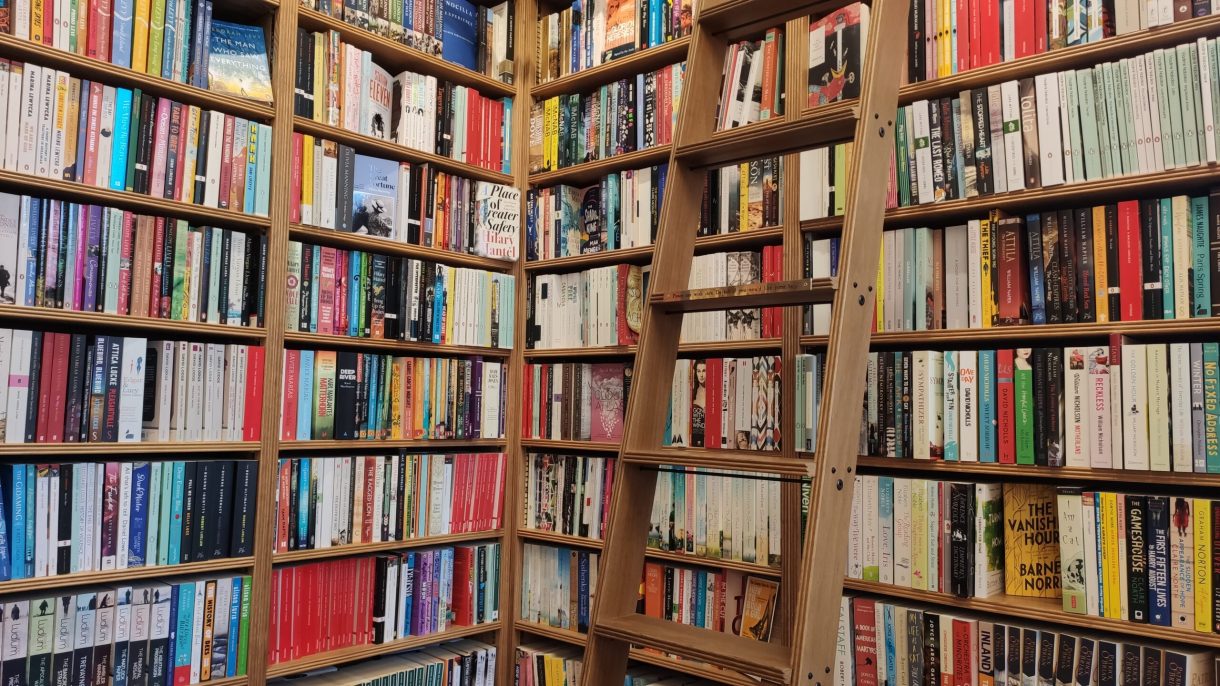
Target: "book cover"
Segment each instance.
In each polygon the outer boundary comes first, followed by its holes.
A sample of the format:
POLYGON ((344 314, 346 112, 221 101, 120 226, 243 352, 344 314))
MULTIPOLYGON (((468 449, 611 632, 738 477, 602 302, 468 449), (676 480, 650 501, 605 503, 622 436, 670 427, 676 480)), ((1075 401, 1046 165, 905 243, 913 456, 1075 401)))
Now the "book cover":
POLYGON ((809 34, 809 68, 808 73, 809 107, 859 97, 861 84, 863 55, 866 49, 869 25, 869 7, 861 3, 854 3, 829 14, 810 25, 809 34))
POLYGON ((1060 556, 1056 506, 1057 495, 1054 487, 1040 484, 1004 484, 1004 507, 1005 591, 1007 595, 1057 598, 1061 596, 1060 556))
POLYGON ((265 36, 262 27, 239 24, 213 19, 209 39, 209 55, 207 65, 209 90, 248 98, 270 104, 273 100, 265 36))
POLYGON ((747 579, 739 632, 740 636, 763 642, 769 641, 774 614, 778 599, 779 585, 777 581, 751 577, 747 579))
POLYGON ((518 250, 520 226, 520 190, 508 185, 482 181, 476 181, 474 197, 474 211, 475 233, 474 252, 480 256, 511 261, 518 259, 518 250))
POLYGON ((395 235, 394 217, 396 213, 398 166, 395 161, 355 154, 350 199, 351 212, 347 229, 354 233, 393 239, 395 235))
POLYGON ((442 33, 441 56, 444 61, 459 64, 470 70, 479 71, 478 60, 479 38, 477 8, 466 0, 440 0, 438 10, 442 33))

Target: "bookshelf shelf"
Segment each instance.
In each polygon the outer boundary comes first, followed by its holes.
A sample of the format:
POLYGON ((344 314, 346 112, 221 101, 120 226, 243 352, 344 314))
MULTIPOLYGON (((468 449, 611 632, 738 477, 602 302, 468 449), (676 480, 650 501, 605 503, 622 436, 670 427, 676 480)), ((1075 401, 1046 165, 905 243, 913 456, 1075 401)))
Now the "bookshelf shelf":
POLYGON ((446 439, 438 440, 307 440, 279 441, 280 452, 319 451, 368 451, 405 449, 410 450, 423 450, 431 452, 449 450, 486 449, 503 449, 506 444, 504 439, 446 439))
MULTIPOLYGON (((955 329, 908 332, 904 331, 873 333, 871 340, 873 346, 891 346, 901 348, 915 346, 938 347, 949 344, 1001 344, 1013 347, 1026 347, 1059 342, 1082 341, 1104 342, 1106 337, 1113 334, 1161 340, 1167 337, 1180 337, 1213 335, 1220 331, 1220 318, 1198 318, 1196 319, 1152 320, 1087 323, 1010 326, 985 329, 955 329)), ((826 336, 801 336, 801 346, 820 347, 825 345, 826 336)))
MULTIPOLYGON (((747 574, 772 578, 779 578, 780 568, 733 560, 729 560, 701 557, 656 549, 647 548, 645 555, 648 559, 659 560, 676 564, 717 569, 729 569, 747 574)), ((599 539, 592 539, 553 532, 541 531, 523 526, 518 526, 517 536, 523 540, 550 545, 573 547, 601 551, 604 547, 604 542, 599 539)))
POLYGON ((157 318, 64 310, 53 308, 0 305, 0 321, 12 322, 42 327, 75 329, 79 327, 136 333, 159 333, 178 338, 189 336, 257 342, 266 339, 266 329, 259 327, 247 327, 198 322, 190 322, 157 318))
MULTIPOLYGON (((679 346, 679 353, 688 356, 746 352, 753 353, 764 351, 774 352, 782 349, 782 340, 778 338, 720 341, 692 343, 684 343, 679 346)), ((539 359, 620 357, 635 356, 638 347, 634 346, 617 346, 574 348, 530 349, 523 352, 526 360, 539 359)))
POLYGON ((45 178, 4 170, 0 174, 0 186, 22 193, 62 199, 80 203, 96 204, 155 215, 167 215, 200 223, 210 226, 248 231, 260 231, 269 227, 270 221, 265 217, 177 201, 124 191, 118 191, 65 180, 45 178))
POLYGON ((703 6, 698 18, 701 25, 712 33, 721 34, 728 40, 734 40, 760 33, 771 27, 782 24, 789 19, 806 15, 815 15, 822 14, 845 4, 842 0, 803 0, 799 2, 771 3, 757 3, 750 0, 721 0, 717 2, 709 2, 703 6))
POLYGON ((414 164, 427 164, 443 171, 471 179, 506 184, 513 184, 513 178, 509 175, 474 165, 468 164, 455 159, 407 147, 387 140, 383 140, 319 122, 298 115, 293 121, 294 129, 298 132, 334 141, 351 147, 359 153, 377 156, 414 164))
POLYGON ((450 640, 495 632, 500 629, 500 621, 471 626, 455 627, 445 631, 386 643, 355 646, 316 654, 300 659, 268 665, 267 678, 272 678, 296 674, 320 668, 339 665, 435 644, 450 640))
POLYGON ((892 472, 903 472, 913 476, 921 474, 938 479, 958 477, 973 479, 989 477, 1010 481, 1026 480, 1092 484, 1099 482, 1118 484, 1130 484, 1164 486, 1177 486, 1187 479, 1192 488, 1220 488, 1220 474, 1214 474, 1063 467, 1058 467, 970 462, 929 461, 867 456, 862 456, 858 458, 858 467, 879 473, 892 472))
POLYGON ((685 59, 690 45, 690 37, 682 37, 657 46, 648 48, 594 67, 561 77, 549 80, 535 86, 529 91, 532 98, 543 99, 563 94, 589 92, 603 85, 644 72, 653 71, 663 66, 676 63, 685 59))
POLYGON ((273 564, 279 565, 326 559, 370 554, 468 542, 482 541, 498 538, 502 533, 499 529, 486 531, 415 538, 402 541, 392 541, 346 545, 314 550, 299 550, 284 552, 273 553, 273 564))
MULTIPOLYGON (((523 269, 528 273, 544 273, 573 271, 615 264, 649 264, 653 257, 653 245, 526 262, 523 269)), ((696 237, 695 252, 699 254, 745 249, 781 243, 783 237, 783 226, 761 228, 756 230, 696 237)))
POLYGON ((858 103, 853 100, 821 106, 803 113, 799 119, 776 118, 731 129, 713 132, 705 141, 679 146, 675 152, 675 157, 692 166, 717 167, 757 157, 758 150, 795 151, 848 138, 854 134, 858 103))
POLYGON ((206 458, 208 453, 215 453, 222 459, 233 459, 234 454, 259 452, 261 443, 252 441, 189 441, 185 442, 155 442, 107 443, 97 442, 75 443, 0 444, 0 456, 43 458, 55 456, 78 457, 105 455, 166 455, 191 454, 193 459, 206 458))
POLYGON ((337 31, 344 41, 372 53, 376 62, 393 74, 406 69, 433 76, 453 83, 475 88, 484 96, 514 97, 517 93, 516 87, 467 69, 458 65, 349 24, 338 18, 310 9, 302 7, 297 10, 298 26, 310 31, 337 31))
POLYGON ((555 170, 531 174, 529 181, 531 186, 542 187, 563 184, 575 186, 582 186, 591 184, 610 173, 647 167, 667 162, 670 156, 671 145, 660 145, 573 165, 555 170))
POLYGON ((513 352, 508 349, 402 341, 395 339, 378 339, 320 334, 296 331, 289 331, 284 334, 285 343, 292 347, 329 349, 333 348, 388 352, 397 354, 410 353, 431 356, 479 356, 489 358, 507 358, 513 352))
POLYGON ((46 577, 30 578, 0 582, 0 594, 49 591, 67 587, 132 581, 142 579, 183 576, 195 574, 206 574, 246 569, 254 565, 254 557, 245 557, 221 559, 180 564, 78 573, 46 577))
POLYGON ((104 82, 108 85, 140 89, 147 93, 170 98, 183 103, 222 111, 265 123, 271 122, 275 116, 273 106, 252 100, 199 88, 171 80, 147 74, 99 60, 43 45, 8 34, 0 34, 0 53, 10 58, 63 70, 74 76, 104 82))
POLYGON ((591 550, 601 550, 604 546, 604 542, 600 539, 594 539, 560 533, 552 531, 543 531, 519 524, 516 535, 523 540, 542 544, 573 547, 591 550))
POLYGON ((695 448, 666 447, 648 451, 626 451, 620 458, 627 462, 651 467, 676 466, 706 469, 716 471, 743 471, 764 473, 769 476, 774 475, 800 477, 811 475, 813 463, 807 460, 784 457, 781 451, 722 450, 695 448))
POLYGON ((300 224, 290 224, 289 235, 292 240, 307 243, 331 246, 344 249, 368 251, 398 257, 406 257, 449 265, 482 269, 500 272, 511 271, 514 263, 457 252, 421 246, 360 234, 356 234, 300 224))
POLYGON ((619 443, 600 443, 588 441, 570 440, 523 439, 520 442, 523 449, 532 452, 553 452, 615 454, 619 451, 619 443))
POLYGON ((522 352, 526 361, 554 359, 588 359, 622 357, 635 356, 637 349, 635 345, 630 346, 596 346, 581 348, 529 349, 522 352))
POLYGON ((989 598, 960 598, 943 593, 931 592, 851 579, 844 579, 844 588, 852 590, 962 610, 983 612, 1028 620, 1046 622, 1086 629, 1128 635, 1144 640, 1160 640, 1214 648, 1220 647, 1220 635, 1079 614, 1062 611, 1062 601, 1057 598, 1032 598, 1012 596, 1001 596, 989 598))

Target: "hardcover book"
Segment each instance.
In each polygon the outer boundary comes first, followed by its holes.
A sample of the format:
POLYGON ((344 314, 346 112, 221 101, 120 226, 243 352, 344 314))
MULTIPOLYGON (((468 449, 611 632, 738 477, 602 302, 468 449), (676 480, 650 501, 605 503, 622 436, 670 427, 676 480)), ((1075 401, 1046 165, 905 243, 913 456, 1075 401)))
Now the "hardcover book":
POLYGON ((510 261, 515 261, 518 257, 518 252, 520 225, 520 191, 512 186, 490 182, 478 181, 475 188, 474 207, 475 236, 474 252, 481 256, 510 261))
POLYGON ((1055 487, 1039 484, 1004 484, 1004 505, 1005 591, 1007 595, 1056 598, 1061 597, 1060 555, 1056 505, 1057 495, 1055 487))
POLYGON ((350 232, 391 239, 395 238, 394 218, 396 213, 398 166, 394 161, 356 154, 355 158, 351 199, 352 214, 350 221, 350 232))
POLYGON ((217 20, 213 20, 209 43, 209 53, 207 67, 209 90, 248 98, 269 103, 273 101, 265 36, 262 28, 217 20))

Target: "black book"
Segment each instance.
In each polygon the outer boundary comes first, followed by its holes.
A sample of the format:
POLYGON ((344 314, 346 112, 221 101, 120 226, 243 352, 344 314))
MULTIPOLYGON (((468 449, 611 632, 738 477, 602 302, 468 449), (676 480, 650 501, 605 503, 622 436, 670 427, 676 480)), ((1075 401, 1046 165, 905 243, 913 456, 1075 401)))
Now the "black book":
POLYGON ((262 326, 265 319, 265 285, 267 277, 267 239, 266 235, 259 235, 256 241, 248 241, 248 243, 253 242, 256 253, 258 269, 256 281, 251 285, 251 289, 242 290, 247 299, 246 320, 240 323, 244 326, 262 326))
POLYGON ((1126 570, 1121 570, 1127 577, 1128 621, 1146 623, 1148 619, 1148 594, 1147 501, 1144 495, 1127 495, 1125 499, 1126 552, 1126 570))
POLYGON ((204 498, 203 502, 208 511, 208 530, 200 535, 204 546, 204 559, 216 559, 230 557, 231 541, 235 540, 232 527, 234 502, 234 462, 225 460, 213 463, 213 477, 211 493, 204 498))
POLYGON ((161 276, 160 291, 160 313, 162 318, 169 319, 171 315, 169 311, 173 286, 174 262, 174 248, 179 222, 172 219, 166 219, 164 232, 165 238, 162 253, 158 257, 160 261, 161 276))
MULTIPOLYGON (((145 621, 144 636, 137 636, 134 630, 134 620, 130 644, 127 675, 127 686, 148 686, 147 680, 148 674, 148 627, 150 616, 145 621)), ((152 590, 149 586, 138 587, 133 587, 132 610, 133 615, 137 612, 137 608, 141 606, 148 606, 146 614, 151 615, 152 590)))
POLYGON ((289 551, 304 547, 304 541, 299 540, 299 524, 300 498, 304 496, 300 489, 300 474, 302 467, 302 460, 307 458, 297 458, 288 460, 288 493, 289 521, 286 544, 289 551))
POLYGON ((1006 634, 1006 673, 1011 679, 1015 674, 1018 684, 1020 681, 1020 677, 1023 673, 1023 667, 1022 652, 1023 642, 1022 638, 1023 630, 1019 627, 1008 627, 1006 634))
POLYGON ((1141 648, 1140 644, 1123 643, 1120 670, 1120 679, 1119 683, 1123 686, 1140 686, 1141 668, 1141 648))
POLYGON ((40 388, 43 381, 42 376, 44 336, 52 335, 43 332, 33 331, 31 337, 31 346, 29 356, 29 368, 26 423, 24 428, 25 436, 25 443, 37 443, 37 427, 39 404, 40 388))
POLYGON ((1161 686, 1162 682, 1163 653, 1160 649, 1148 646, 1143 647, 1143 675, 1142 686, 1161 686))
POLYGON ((928 101, 931 163, 932 167, 932 183, 935 201, 940 201, 947 198, 944 151, 943 146, 943 136, 941 111, 938 100, 928 101))
POLYGON ((104 416, 101 434, 101 442, 118 442, 118 421, 119 391, 123 338, 116 336, 108 337, 108 344, 105 365, 104 381, 105 385, 104 416))
POLYGON ((334 437, 338 440, 351 440, 355 438, 356 423, 356 402, 357 370, 358 358, 357 353, 349 351, 339 351, 336 356, 336 381, 335 400, 334 437))
POLYGON ((956 149, 957 132, 954 126, 953 112, 957 110, 954 101, 948 98, 943 98, 939 100, 941 126, 941 153, 944 161, 945 195, 946 200, 959 199, 958 187, 957 160, 960 152, 956 149))
MULTIPOLYGON (((908 53, 908 83, 915 83, 926 79, 925 51, 930 43, 925 31, 925 8, 922 2, 912 2, 910 6, 908 29, 907 49, 908 53)), ((913 681, 910 683, 915 684, 920 682, 913 681)))
POLYGON ((1211 273, 1211 316, 1220 316, 1220 188, 1213 188, 1209 195, 1208 221, 1211 273))
POLYGON ((81 419, 83 411, 84 391, 87 386, 86 379, 87 339, 84 334, 72 334, 70 342, 66 396, 65 423, 63 435, 64 442, 73 443, 81 441, 81 419))
POLYGON ((968 598, 974 596, 975 504, 974 484, 970 483, 955 483, 950 483, 950 522, 951 526, 950 547, 950 591, 959 597, 968 598))
POLYGON ((139 102, 140 112, 140 123, 131 185, 134 192, 141 194, 147 194, 149 189, 149 181, 150 159, 152 154, 157 100, 145 92, 141 97, 139 102))
MULTIPOLYGON (((489 545, 477 545, 476 550, 476 557, 475 612, 474 616, 477 621, 487 617, 484 599, 486 595, 485 590, 489 581, 489 554, 489 545)), ((572 560, 571 570, 576 570, 580 567, 577 560, 572 560)))
POLYGON ((673 567, 665 566, 665 582, 663 612, 664 618, 668 621, 672 621, 673 617, 673 607, 674 575, 676 570, 673 567))
POLYGON ((1118 663, 1118 644, 1104 640, 1098 640, 1096 649, 1098 654, 1097 686, 1118 686, 1119 682, 1120 667, 1118 663))
MULTIPOLYGON (((181 125, 181 115, 183 104, 171 101, 168 137, 168 148, 165 165, 165 177, 161 197, 168 198, 176 197, 175 193, 178 165, 185 160, 178 160, 177 151, 179 138, 185 134, 181 125)), ((221 207, 227 209, 227 203, 221 201, 221 207)))
POLYGON ((1042 229, 1042 253, 1047 322, 1052 324, 1065 322, 1064 307, 1065 295, 1062 290, 1060 253, 1062 248, 1060 237, 1059 216, 1054 212, 1044 212, 1041 217, 1042 229))
POLYGON ((298 330, 305 332, 311 331, 313 327, 311 320, 312 304, 311 305, 313 282, 313 268, 315 253, 314 246, 303 243, 301 252, 300 293, 298 320, 298 330))
POLYGON ((201 232, 201 250, 202 254, 199 259, 200 263, 200 284, 198 298, 198 311, 192 314, 198 315, 199 321, 207 322, 207 306, 209 294, 210 271, 218 266, 212 264, 211 256, 212 252, 213 232, 211 228, 203 228, 201 232))
POLYGON ((1035 427, 1034 440, 1035 464, 1042 466, 1047 466, 1048 460, 1047 450, 1049 441, 1048 434, 1050 429, 1047 386, 1049 378, 1048 369, 1048 350, 1044 348, 1034 348, 1032 353, 1034 418, 1035 427))
MULTIPOLYGON (((1159 200, 1140 200, 1140 237, 1142 252, 1142 271, 1144 280, 1143 315, 1144 319, 1163 319, 1163 286, 1161 238, 1161 230, 1159 220, 1159 200)), ((1173 278, 1170 273, 1167 278, 1173 278)))
POLYGON ((195 500, 194 507, 186 510, 184 502, 184 520, 188 517, 193 520, 192 529, 192 548, 191 561, 206 561, 211 548, 211 541, 215 535, 214 509, 211 505, 217 497, 217 462, 209 460, 198 461, 196 468, 195 500))
POLYGON ((1046 450, 1049 466, 1062 467, 1065 461, 1063 447, 1064 425, 1063 415, 1065 406, 1064 399, 1063 348, 1046 348, 1047 378, 1045 388, 1047 393, 1046 408, 1048 414, 1047 421, 1046 450))
POLYGON ((941 672, 940 667, 941 663, 939 642, 940 636, 940 615, 932 612, 924 612, 923 653, 924 675, 924 683, 932 685, 941 683, 941 672))
POLYGON ((114 615, 115 611, 115 591, 110 589, 97 592, 97 607, 95 617, 95 640, 91 662, 92 686, 108 686, 113 658, 113 643, 115 635, 114 615))
POLYGON ((1075 686, 1091 686, 1094 673, 1094 659, 1096 648, 1096 640, 1087 636, 1079 636, 1078 640, 1079 646, 1075 672, 1075 686))
POLYGON ((75 596, 71 595, 55 597, 52 602, 55 603, 56 621, 55 649, 51 661, 51 681, 54 686, 73 686, 75 682, 74 670, 75 612, 75 596))
MULTIPOLYGON (((909 684, 922 684, 924 672, 923 657, 923 613, 916 609, 906 609, 907 617, 907 631, 906 640, 909 684)), ((896 612, 902 612, 902 608, 896 608, 896 612)))
POLYGON ((1073 223, 1074 213, 1069 210, 1059 210, 1058 215, 1060 268, 1059 277, 1061 300, 1061 312, 1064 322, 1071 323, 1078 321, 1077 312, 1078 303, 1077 296, 1077 271, 1076 264, 1077 242, 1077 232, 1073 223))
POLYGON ((206 171, 207 167, 206 163, 207 157, 209 136, 214 134, 210 130, 211 118, 205 111, 200 118, 198 132, 197 159, 195 179, 186 180, 194 184, 193 198, 195 204, 203 204, 207 184, 206 171))
POLYGON ((93 650, 93 640, 96 628, 97 593, 88 593, 77 596, 76 604, 76 633, 73 639, 70 682, 70 686, 92 686, 93 650))
MULTIPOLYGON (((58 465, 60 488, 58 506, 58 524, 56 558, 56 574, 68 574, 71 570, 72 556, 71 552, 72 538, 71 530, 74 519, 73 510, 73 466, 70 462, 58 465)), ((77 479, 83 478, 83 474, 76 474, 77 479)))
POLYGON ((373 644, 383 644, 392 637, 392 632, 387 623, 388 619, 386 595, 390 561, 390 556, 381 555, 374 558, 375 566, 373 598, 373 606, 374 610, 372 619, 373 639, 373 644))
POLYGON ((1220 580, 1220 564, 1216 564, 1220 559, 1220 529, 1216 528, 1220 521, 1220 501, 1212 500, 1211 507, 1212 539, 1211 543, 1212 557, 1212 577, 1213 581, 1212 592, 1213 620, 1213 631, 1220 632, 1220 617, 1217 613, 1220 609, 1220 588, 1216 585, 1220 580))
POLYGON ((893 416, 893 402, 894 396, 893 385, 892 356, 885 352, 878 354, 878 403, 879 413, 878 422, 882 435, 879 439, 879 448, 878 452, 879 456, 896 457, 895 446, 895 430, 893 416))
POLYGON ((1118 224, 1117 205, 1110 204, 1105 206, 1104 215, 1105 219, 1106 257, 1108 266, 1107 275, 1107 289, 1108 307, 1111 319, 1117 322, 1121 317, 1121 304, 1119 280, 1120 264, 1118 241, 1118 224))
POLYGON ((253 555, 254 522, 257 500, 257 461, 241 460, 232 463, 231 492, 231 507, 225 507, 218 528, 217 541, 214 550, 214 557, 241 557, 253 555), (229 526, 225 526, 225 521, 229 521, 229 526))
POLYGON ((1077 638, 1073 635, 1068 633, 1060 633, 1058 637, 1057 655, 1055 661, 1055 674, 1056 684, 1073 684, 1075 667, 1077 638))
POLYGON ((1081 322, 1096 322, 1096 303, 1095 266, 1093 260, 1094 243, 1093 238, 1093 214, 1090 208, 1080 208, 1075 211, 1074 226, 1077 236, 1076 245, 1078 249, 1076 256, 1077 294, 1077 320, 1081 322))
POLYGON ((1020 671, 1025 683, 1037 683, 1038 671, 1038 651, 1039 645, 1037 629, 1023 628, 1021 632, 1020 671))
POLYGON ((311 469, 308 483, 302 485, 302 490, 298 497, 306 499, 307 504, 306 515, 308 522, 305 541, 299 541, 297 546, 314 549, 317 539, 317 520, 315 504, 317 499, 319 478, 317 471, 311 469))
MULTIPOLYGON (((184 466, 183 513, 193 513, 199 505, 197 494, 198 479, 197 468, 200 463, 195 461, 185 461, 184 466)), ((197 518, 193 516, 183 516, 182 525, 180 562, 185 563, 193 559, 196 537, 195 533, 198 522, 197 518)))
POLYGON ((991 138, 989 102, 986 88, 977 88, 970 91, 971 103, 971 124, 974 128, 974 163, 976 174, 976 187, 979 195, 989 195, 994 193, 993 151, 994 147, 991 138))
MULTIPOLYGON (((359 353, 354 353, 354 397, 352 427, 352 434, 347 438, 363 440, 368 439, 368 389, 370 361, 371 356, 359 353)), ((337 387, 337 391, 343 387, 342 376, 342 363, 338 368, 339 381, 337 387)), ((339 437, 338 431, 335 437, 339 437)))
POLYGON ((232 231, 224 229, 219 237, 222 243, 221 252, 222 258, 219 265, 218 308, 219 323, 227 323, 228 316, 227 311, 227 296, 232 273, 231 265, 232 247, 232 231))
MULTIPOLYGON (((993 625, 993 633, 991 639, 991 648, 992 652, 990 669, 986 672, 994 677, 1003 673, 1006 667, 1007 661, 1006 653, 1007 631, 1005 625, 997 623, 993 625)), ((1002 680, 992 681, 1000 686, 1006 686, 1006 679, 1002 680)))
POLYGON ((388 340, 401 340, 399 327, 400 317, 399 309, 401 301, 401 274, 402 260, 383 258, 385 277, 382 289, 382 295, 384 299, 383 310, 383 337, 388 340))
POLYGON ((901 396, 902 437, 904 449, 901 457, 909 458, 913 456, 913 443, 912 398, 912 383, 913 379, 912 364, 912 357, 910 351, 901 352, 902 377, 901 396))
POLYGON ((110 684, 114 686, 128 686, 129 672, 132 641, 130 639, 130 617, 133 592, 131 586, 124 586, 116 590, 115 597, 116 630, 118 619, 118 614, 124 610, 117 609, 125 607, 128 618, 127 629, 128 633, 125 640, 121 640, 116 631, 113 649, 113 664, 110 684))

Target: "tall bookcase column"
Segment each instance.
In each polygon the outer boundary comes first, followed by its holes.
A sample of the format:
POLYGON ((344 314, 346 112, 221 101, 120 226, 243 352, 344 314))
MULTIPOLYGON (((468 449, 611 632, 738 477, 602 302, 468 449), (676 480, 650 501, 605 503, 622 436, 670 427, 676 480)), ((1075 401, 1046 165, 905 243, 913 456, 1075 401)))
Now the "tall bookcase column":
POLYGON ((255 528, 255 561, 253 581, 250 651, 248 671, 250 686, 261 686, 266 682, 270 625, 272 563, 275 529, 276 483, 279 446, 280 393, 283 385, 284 317, 285 284, 287 264, 291 191, 289 180, 293 163, 292 146, 293 97, 296 59, 297 2, 285 0, 278 8, 269 48, 273 56, 272 84, 275 95, 275 121, 272 152, 273 169, 278 170, 271 191, 265 281, 264 318, 267 329, 265 357, 258 501, 255 528))

